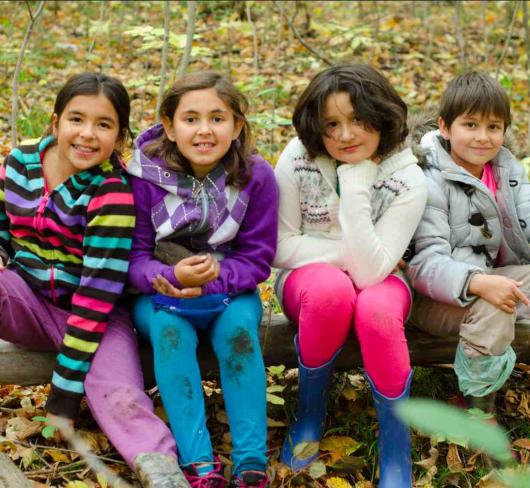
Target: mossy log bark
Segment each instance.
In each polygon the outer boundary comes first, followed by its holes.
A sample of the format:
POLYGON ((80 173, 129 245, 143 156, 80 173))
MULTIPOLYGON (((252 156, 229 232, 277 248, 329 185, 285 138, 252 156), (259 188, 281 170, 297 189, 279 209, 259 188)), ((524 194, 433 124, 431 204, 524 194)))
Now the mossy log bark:
MULTIPOLYGON (((12 384, 27 385, 40 384, 49 382, 55 363, 56 352, 36 352, 22 349, 0 340, 0 384, 12 384)), ((286 320, 283 315, 264 316, 260 329, 261 343, 266 366, 283 364, 289 367, 297 367, 293 339, 297 329, 286 320)), ((424 366, 452 363, 458 338, 454 337, 434 337, 409 326, 407 332, 409 348, 413 365, 424 366)), ((513 345, 519 362, 530 362, 530 323, 519 323, 516 330, 516 338, 513 345)), ((338 360, 337 368, 343 370, 362 365, 358 342, 350 337, 338 360)), ((217 363, 214 355, 205 339, 200 345, 198 353, 202 369, 205 374, 217 371, 217 363)), ((149 344, 141 343, 141 350, 146 382, 148 386, 154 385, 152 361, 152 352, 149 344)))

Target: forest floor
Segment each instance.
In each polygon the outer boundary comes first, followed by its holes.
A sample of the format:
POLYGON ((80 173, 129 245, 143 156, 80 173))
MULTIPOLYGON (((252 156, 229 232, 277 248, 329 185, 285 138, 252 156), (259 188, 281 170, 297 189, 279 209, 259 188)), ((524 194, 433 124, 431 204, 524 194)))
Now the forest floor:
MULTIPOLYGON (((527 46, 523 2, 246 2, 199 2, 191 60, 188 70, 212 68, 230 74, 251 102, 250 115, 258 151, 274 165, 283 147, 294 134, 289 121, 296 100, 312 76, 329 64, 343 59, 372 63, 388 76, 414 114, 436 106, 447 82, 465 67, 479 69, 497 75, 512 100, 515 153, 526 162, 530 100, 528 95, 527 46)), ((164 2, 70 2, 48 1, 33 30, 19 76, 17 129, 20 140, 40 136, 49 123, 54 97, 69 75, 86 70, 102 71, 122 78, 132 98, 132 129, 137 133, 153 124, 160 80, 164 2)), ((368 387, 359 369, 336 374, 330 396, 329 419, 320 460, 310 471, 295 477, 277 458, 296 399, 296 374, 279 366, 268 368, 269 416, 269 467, 273 485, 316 486, 369 488, 377 485, 377 424, 368 387)), ((66 444, 43 437, 41 421, 31 419, 42 414, 49 386, 26 387, 6 385, 0 387, 0 449, 7 453, 39 487, 105 488, 108 482, 90 471, 81 457, 66 444)), ((432 438, 413 432, 413 453, 415 487, 494 487, 490 466, 482 456, 451 441, 432 438)), ((29 16, 28 5, 34 14, 38 2, 0 2, 0 155, 7 155, 11 146, 12 79, 29 16)), ((507 429, 520 461, 526 465, 530 451, 530 368, 520 363, 497 399, 499 422, 507 429)), ((77 427, 96 455, 121 477, 134 483, 134 475, 113 449, 84 404, 77 427)), ((204 382, 204 387, 214 448, 229 469, 230 438, 220 388, 214 378, 204 382)), ((456 403, 457 385, 451 368, 417 368, 411 394, 456 403)), ((187 2, 170 2, 170 47, 166 87, 176 78, 185 40, 187 2)), ((263 300, 276 308, 269 283, 262 288, 263 300)), ((153 392, 159 415, 165 418, 158 396, 153 392)))

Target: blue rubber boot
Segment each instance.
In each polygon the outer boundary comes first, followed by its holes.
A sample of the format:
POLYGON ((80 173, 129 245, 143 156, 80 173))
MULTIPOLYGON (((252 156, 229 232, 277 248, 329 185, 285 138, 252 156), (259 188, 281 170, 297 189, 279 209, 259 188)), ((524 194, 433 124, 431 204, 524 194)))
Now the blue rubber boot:
POLYGON ((332 376, 334 362, 341 349, 324 365, 314 368, 305 367, 301 360, 298 344, 298 336, 295 336, 294 342, 297 355, 299 368, 298 381, 299 386, 298 397, 298 406, 296 418, 291 424, 288 434, 284 442, 280 461, 290 466, 293 471, 299 471, 317 459, 319 452, 319 443, 324 432, 326 413, 328 387, 332 376))
POLYGON ((379 488, 412 488, 412 468, 410 435, 409 428, 398 419, 393 410, 396 402, 409 397, 411 383, 413 372, 412 370, 407 379, 404 390, 399 397, 389 398, 378 392, 371 378, 366 375, 372 389, 373 397, 379 423, 378 449, 380 474, 379 488))

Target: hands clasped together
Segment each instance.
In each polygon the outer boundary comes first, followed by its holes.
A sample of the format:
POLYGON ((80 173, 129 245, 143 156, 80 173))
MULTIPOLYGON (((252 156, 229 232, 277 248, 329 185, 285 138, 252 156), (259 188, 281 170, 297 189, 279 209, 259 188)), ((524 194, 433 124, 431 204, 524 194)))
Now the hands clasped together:
POLYGON ((197 297, 202 295, 202 286, 207 283, 216 279, 220 273, 220 266, 219 262, 209 254, 204 255, 194 255, 180 260, 174 267, 174 273, 176 278, 183 287, 180 289, 176 288, 166 279, 159 274, 153 281, 153 288, 159 293, 178 298, 190 298, 197 297))

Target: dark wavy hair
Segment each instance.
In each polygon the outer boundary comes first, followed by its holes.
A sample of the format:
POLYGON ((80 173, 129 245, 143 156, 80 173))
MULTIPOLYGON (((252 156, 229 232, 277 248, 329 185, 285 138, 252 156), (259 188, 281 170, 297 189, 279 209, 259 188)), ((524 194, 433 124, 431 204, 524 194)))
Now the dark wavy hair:
POLYGON ((439 114, 448 128, 449 128, 457 117, 464 114, 470 114, 493 115, 503 119, 505 132, 511 124, 511 120, 510 101, 503 87, 497 81, 487 74, 473 71, 461 75, 450 81, 442 96, 439 114))
MULTIPOLYGON (((228 174, 227 183, 239 188, 244 187, 250 178, 250 156, 253 150, 250 126, 245 115, 248 108, 248 102, 245 96, 222 74, 212 71, 197 71, 185 75, 170 87, 164 95, 159 111, 160 118, 165 117, 172 121, 182 96, 191 91, 214 88, 219 96, 230 108, 236 121, 242 122, 242 128, 237 139, 232 142, 227 153, 221 160, 228 174)), ((146 155, 151 156, 157 155, 166 161, 169 166, 175 169, 190 174, 194 174, 189 162, 182 154, 175 143, 168 138, 164 132, 160 137, 156 139, 145 148, 146 155)))
MULTIPOLYGON (((110 102, 113 106, 118 116, 119 128, 118 142, 125 143, 128 135, 133 140, 133 135, 129 125, 130 107, 130 100, 126 89, 122 83, 118 78, 113 77, 99 73, 89 72, 84 72, 71 77, 60 90, 55 101, 53 112, 59 119, 67 105, 74 97, 82 95, 94 95, 103 94, 110 102)), ((52 126, 51 125, 46 134, 53 134, 52 126)))
POLYGON ((344 92, 348 93, 356 115, 366 128, 381 132, 381 139, 375 155, 384 158, 404 141, 408 133, 407 124, 407 107, 396 91, 382 74, 370 65, 349 63, 333 66, 317 74, 311 81, 300 97, 293 114, 293 124, 300 139, 308 152, 309 156, 313 158, 320 154, 328 155, 323 142, 324 131, 323 118, 327 99, 332 93, 344 92))

